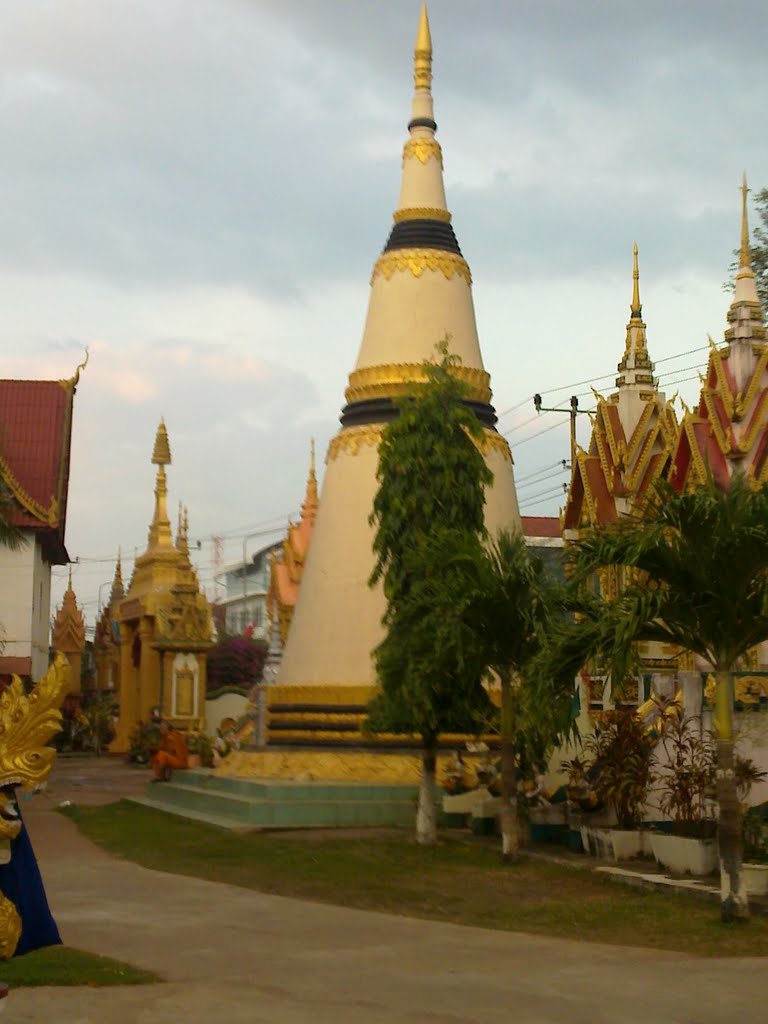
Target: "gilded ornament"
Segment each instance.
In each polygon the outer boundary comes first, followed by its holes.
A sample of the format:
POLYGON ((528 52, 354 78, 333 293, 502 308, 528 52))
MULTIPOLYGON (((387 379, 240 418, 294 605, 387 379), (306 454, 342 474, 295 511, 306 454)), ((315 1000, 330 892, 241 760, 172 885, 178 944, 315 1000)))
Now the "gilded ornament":
POLYGON ((393 218, 395 224, 413 220, 436 220, 446 223, 450 223, 452 219, 450 212, 442 208, 422 207, 412 207, 395 211, 393 218))
POLYGON ((443 168, 443 159, 441 146, 434 138, 423 138, 418 137, 410 138, 405 144, 403 150, 403 165, 407 159, 415 158, 419 160, 421 164, 426 164, 429 159, 434 158, 440 163, 441 168, 443 168))
POLYGON ((346 453, 355 456, 363 450, 372 447, 377 448, 380 442, 384 426, 376 424, 343 428, 330 442, 326 457, 326 463, 333 461, 342 453, 346 453))
MULTIPOLYGON (((401 364, 382 364, 357 370, 350 374, 345 396, 348 403, 384 397, 394 397, 409 393, 415 385, 425 384, 428 379, 422 363, 403 363, 401 364)), ((484 370, 463 366, 451 367, 451 373, 469 387, 468 397, 475 401, 489 403, 491 399, 490 377, 484 370)))
POLYGON ((20 917, 13 902, 0 894, 0 960, 10 959, 14 954, 21 934, 22 924, 20 917))
POLYGON ((462 257, 456 254, 434 249, 414 249, 393 250, 383 253, 377 260, 372 273, 371 284, 380 273, 388 280, 397 272, 407 271, 418 278, 427 270, 434 271, 440 270, 449 281, 455 274, 463 277, 468 285, 472 284, 471 272, 467 263, 462 257))
POLYGON ((0 697, 0 786, 19 785, 32 788, 44 782, 51 770, 55 757, 55 749, 45 745, 60 729, 62 720, 59 708, 68 690, 70 674, 69 662, 63 654, 57 654, 56 659, 28 697, 18 675, 0 697))
POLYGON ((14 498, 35 518, 53 528, 58 526, 59 503, 55 497, 51 498, 50 504, 47 509, 33 498, 23 487, 15 476, 6 460, 0 454, 0 475, 14 498))

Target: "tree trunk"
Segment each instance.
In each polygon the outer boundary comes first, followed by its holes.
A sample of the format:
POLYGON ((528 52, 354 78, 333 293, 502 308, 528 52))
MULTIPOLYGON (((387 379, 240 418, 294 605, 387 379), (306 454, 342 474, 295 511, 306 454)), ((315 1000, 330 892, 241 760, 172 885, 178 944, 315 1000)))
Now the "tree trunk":
POLYGON ((505 864, 517 861, 519 854, 519 839, 517 813, 517 787, 513 715, 513 695, 511 681, 509 675, 502 675, 501 680, 501 809, 502 860, 505 864))
POLYGON ((718 840, 721 882, 721 917, 723 921, 748 920, 750 915, 749 902, 742 870, 743 845, 741 808, 738 799, 734 763, 733 712, 733 681, 731 672, 723 671, 716 673, 717 682, 715 723, 717 739, 717 791, 718 813, 718 840))
POLYGON ((425 742, 422 753, 422 771, 419 795, 419 800, 416 821, 416 834, 417 842, 422 845, 436 844, 437 838, 436 797, 436 746, 435 741, 425 742))

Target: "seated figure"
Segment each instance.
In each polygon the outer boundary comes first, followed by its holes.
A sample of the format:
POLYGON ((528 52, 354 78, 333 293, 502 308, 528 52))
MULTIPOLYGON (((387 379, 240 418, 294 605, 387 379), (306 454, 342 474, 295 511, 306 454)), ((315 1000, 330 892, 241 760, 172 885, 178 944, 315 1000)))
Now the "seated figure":
POLYGON ((155 777, 153 781, 160 782, 169 780, 173 769, 188 769, 188 752, 186 742, 182 733, 166 720, 160 722, 160 747, 153 757, 151 763, 155 777))

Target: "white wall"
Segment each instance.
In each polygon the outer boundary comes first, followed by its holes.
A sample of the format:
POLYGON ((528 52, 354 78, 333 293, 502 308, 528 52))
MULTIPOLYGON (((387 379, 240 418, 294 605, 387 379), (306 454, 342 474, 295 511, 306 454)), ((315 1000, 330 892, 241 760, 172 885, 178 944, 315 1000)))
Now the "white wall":
POLYGON ((50 566, 44 561, 39 540, 28 534, 21 548, 15 551, 0 547, 0 623, 3 629, 4 656, 13 657, 32 658, 32 679, 38 680, 47 669, 49 656, 51 581, 50 566))
POLYGON ((216 731, 223 719, 229 717, 237 719, 244 714, 249 703, 247 697, 237 694, 226 694, 212 700, 205 701, 206 734, 212 737, 216 735, 216 731))

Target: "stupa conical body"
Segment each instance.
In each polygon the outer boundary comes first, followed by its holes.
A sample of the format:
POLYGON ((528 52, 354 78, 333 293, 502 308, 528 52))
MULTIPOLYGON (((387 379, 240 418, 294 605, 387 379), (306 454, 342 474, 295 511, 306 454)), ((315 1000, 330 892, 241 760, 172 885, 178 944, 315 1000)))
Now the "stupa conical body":
POLYGON ((484 427, 484 453, 495 480, 486 493, 486 524, 492 536, 502 528, 520 528, 510 448, 496 430, 489 376, 484 368, 477 333, 469 267, 461 253, 446 204, 441 147, 436 140, 431 89, 432 48, 426 7, 422 8, 414 59, 415 90, 408 137, 403 152, 401 192, 391 234, 373 269, 368 312, 357 361, 349 378, 340 430, 330 442, 318 515, 277 683, 309 686, 376 685, 371 652, 383 636, 381 621, 386 605, 381 588, 369 589, 368 580, 374 565, 373 529, 368 522, 377 488, 378 443, 385 425, 398 413, 393 401, 423 378, 422 362, 435 357, 435 345, 447 336, 462 365, 456 370, 469 387, 468 401, 484 427))

